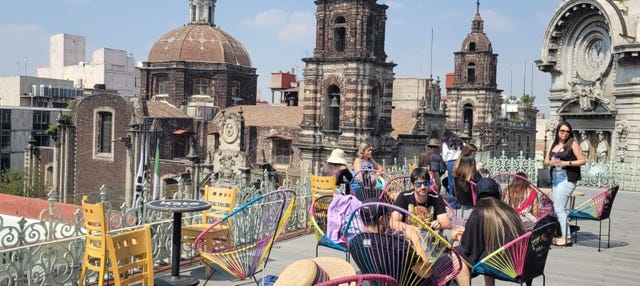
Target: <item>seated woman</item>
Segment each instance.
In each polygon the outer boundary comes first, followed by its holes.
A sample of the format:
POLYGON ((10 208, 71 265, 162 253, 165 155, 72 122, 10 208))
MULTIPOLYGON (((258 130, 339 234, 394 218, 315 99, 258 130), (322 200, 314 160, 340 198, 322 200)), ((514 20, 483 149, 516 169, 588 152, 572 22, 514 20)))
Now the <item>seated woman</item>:
POLYGON ((362 142, 358 146, 357 158, 354 160, 353 167, 355 173, 363 169, 371 169, 376 170, 381 173, 385 170, 385 169, 372 158, 372 148, 370 144, 362 142))
POLYGON ((536 218, 538 214, 538 193, 530 187, 530 183, 526 178, 526 174, 520 172, 516 174, 513 180, 505 190, 503 190, 502 197, 502 201, 509 205, 519 214, 524 225, 527 230, 533 229, 536 224, 537 220, 536 218))
MULTIPOLYGON (((477 183, 476 190, 478 197, 478 203, 470 215, 464 227, 453 230, 452 236, 457 237, 461 235, 460 244, 455 247, 457 251, 463 259, 465 264, 457 277, 458 285, 463 286, 471 285, 471 267, 488 255, 502 246, 526 232, 518 214, 506 204, 500 200, 500 195, 499 186, 492 178, 482 178, 477 183)), ((495 281, 493 278, 485 276, 485 285, 494 285, 495 281)))
POLYGON ((454 187, 457 204, 469 207, 474 206, 474 199, 471 187, 471 182, 477 183, 482 177, 476 169, 476 163, 474 155, 471 152, 460 156, 456 162, 453 172, 454 180, 454 187))
POLYGON ((350 183, 353 178, 353 173, 349 170, 345 156, 345 152, 341 149, 334 149, 324 165, 321 170, 321 176, 336 176, 336 187, 340 187, 343 183, 345 186, 345 194, 350 194, 351 190, 350 183))

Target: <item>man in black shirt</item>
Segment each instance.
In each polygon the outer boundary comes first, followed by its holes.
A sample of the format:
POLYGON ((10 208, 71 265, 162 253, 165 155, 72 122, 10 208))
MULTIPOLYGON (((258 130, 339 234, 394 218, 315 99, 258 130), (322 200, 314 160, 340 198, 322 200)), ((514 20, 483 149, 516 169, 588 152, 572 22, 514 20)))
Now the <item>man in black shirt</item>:
MULTIPOLYGON (((414 214, 422 218, 425 223, 435 230, 449 229, 451 225, 449 218, 446 213, 445 204, 442 197, 431 189, 431 181, 427 170, 423 168, 416 168, 411 174, 410 178, 412 185, 412 189, 403 192, 399 194, 396 200, 395 205, 406 210, 410 213, 414 214)), ((392 215, 392 220, 400 223, 404 223, 404 215, 395 211, 392 215)))

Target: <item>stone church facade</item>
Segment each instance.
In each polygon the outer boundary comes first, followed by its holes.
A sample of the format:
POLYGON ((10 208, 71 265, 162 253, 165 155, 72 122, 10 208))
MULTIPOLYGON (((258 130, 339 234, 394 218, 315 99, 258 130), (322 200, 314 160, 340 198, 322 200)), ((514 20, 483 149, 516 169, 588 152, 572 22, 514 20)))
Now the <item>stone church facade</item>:
POLYGON ((575 0, 562 2, 548 25, 542 45, 541 57, 536 63, 540 70, 551 75, 550 97, 552 125, 546 128, 552 137, 554 125, 558 120, 566 120, 570 122, 588 158, 597 162, 616 161, 622 162, 626 159, 640 155, 640 56, 640 17, 640 1, 575 0))

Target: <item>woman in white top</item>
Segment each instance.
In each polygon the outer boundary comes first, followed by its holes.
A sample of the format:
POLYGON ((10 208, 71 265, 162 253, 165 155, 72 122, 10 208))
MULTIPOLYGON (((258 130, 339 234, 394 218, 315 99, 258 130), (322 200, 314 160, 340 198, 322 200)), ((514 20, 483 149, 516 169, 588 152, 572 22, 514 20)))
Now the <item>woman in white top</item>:
POLYGON ((442 143, 442 156, 447 165, 448 176, 447 179, 447 185, 446 187, 450 195, 454 195, 454 185, 453 170, 456 160, 459 156, 463 145, 463 141, 453 132, 449 130, 446 130, 443 135, 442 143))

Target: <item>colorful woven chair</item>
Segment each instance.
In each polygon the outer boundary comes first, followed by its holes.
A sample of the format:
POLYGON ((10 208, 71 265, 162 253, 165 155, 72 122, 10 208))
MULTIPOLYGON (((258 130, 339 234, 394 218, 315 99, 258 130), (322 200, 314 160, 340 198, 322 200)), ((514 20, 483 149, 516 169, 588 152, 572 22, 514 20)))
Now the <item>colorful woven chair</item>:
POLYGON ((491 253, 472 267, 472 274, 480 274, 504 281, 508 281, 523 284, 528 282, 539 276, 543 276, 543 286, 546 282, 544 272, 547 255, 556 231, 557 223, 549 223, 524 234, 491 253))
MULTIPOLYGON (((280 189, 258 196, 235 210, 203 231, 195 240, 194 248, 198 251, 203 262, 207 264, 215 264, 242 281, 250 277, 255 279, 255 275, 265 267, 273 244, 279 235, 284 229, 292 213, 295 200, 295 192, 291 190, 284 190, 280 189), (218 248, 209 249, 203 246, 202 241, 210 230, 221 224, 227 224, 231 226, 231 248, 222 249, 218 248)), ((208 281, 213 273, 207 277, 208 281)))
POLYGON ((345 227, 345 234, 348 239, 348 247, 352 257, 363 274, 382 274, 391 276, 401 285, 443 285, 458 274, 462 265, 457 258, 452 259, 450 255, 451 244, 417 217, 412 215, 405 210, 389 204, 373 202, 363 204, 352 213, 345 227), (393 212, 398 212, 404 215, 406 224, 391 226, 389 220, 393 212), (379 223, 382 216, 383 226, 379 223))
POLYGON ((411 188, 410 176, 403 175, 393 177, 388 180, 383 188, 380 193, 379 198, 382 201, 390 204, 394 204, 397 197, 400 193, 411 188))
MULTIPOLYGON (((530 189, 536 192, 536 212, 537 213, 533 214, 535 218, 535 222, 538 222, 549 215, 554 214, 553 202, 549 196, 539 189, 537 185, 531 182, 528 178, 520 176, 516 174, 510 173, 504 173, 502 174, 497 174, 492 177, 501 187, 503 194, 508 194, 510 188, 515 178, 518 178, 527 181, 530 189)), ((533 228, 534 223, 528 228, 533 228)), ((528 223, 524 225, 529 226, 528 223)))
POLYGON ((350 286, 354 285, 356 286, 365 285, 388 286, 397 286, 398 284, 396 280, 392 277, 387 275, 379 274, 361 274, 357 275, 335 279, 328 281, 319 283, 314 286, 336 286, 344 284, 350 286))
POLYGON ((383 189, 385 183, 382 183, 383 180, 380 176, 377 170, 367 169, 362 169, 355 173, 352 180, 350 184, 352 192, 352 195, 356 196, 359 200, 364 202, 366 199, 373 198, 378 198, 382 189, 383 189))
MULTIPOLYGON (((619 186, 614 186, 603 191, 597 194, 568 213, 568 219, 575 219, 575 224, 577 227, 578 219, 594 220, 599 222, 598 245, 598 251, 601 251, 602 223, 603 220, 607 219, 609 220, 607 236, 607 248, 610 247, 610 242, 611 222, 610 215, 613 203, 619 188, 619 186)), ((577 242, 577 234, 574 241, 577 242)))
POLYGON ((309 179, 311 192, 312 196, 312 201, 319 197, 325 195, 333 195, 336 191, 336 182, 337 180, 335 176, 319 176, 312 174, 314 173, 309 173, 309 179))
POLYGON ((349 260, 349 253, 344 243, 333 241, 327 234, 327 219, 329 207, 333 199, 333 195, 325 195, 314 200, 310 208, 310 214, 311 222, 313 226, 317 243, 316 244, 316 250, 315 254, 317 258, 319 245, 344 252, 345 252, 345 257, 348 262, 349 260))

